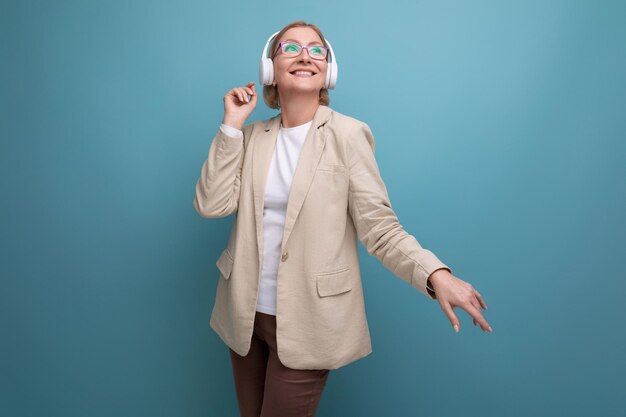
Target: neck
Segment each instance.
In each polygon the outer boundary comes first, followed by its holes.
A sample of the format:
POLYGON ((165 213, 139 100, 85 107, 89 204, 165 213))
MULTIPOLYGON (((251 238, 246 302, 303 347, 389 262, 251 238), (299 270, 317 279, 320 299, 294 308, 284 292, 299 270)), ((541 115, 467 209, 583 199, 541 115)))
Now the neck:
POLYGON ((298 126, 310 122, 313 118, 319 106, 319 92, 315 92, 310 95, 306 95, 299 93, 293 96, 284 96, 279 93, 282 126, 288 128, 298 126))

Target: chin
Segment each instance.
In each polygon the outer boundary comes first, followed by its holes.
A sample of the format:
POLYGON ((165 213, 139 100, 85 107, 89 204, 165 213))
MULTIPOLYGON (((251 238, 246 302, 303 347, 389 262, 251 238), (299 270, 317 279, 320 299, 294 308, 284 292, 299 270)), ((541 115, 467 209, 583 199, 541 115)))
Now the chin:
POLYGON ((291 85, 286 89, 291 92, 313 93, 319 93, 323 87, 321 86, 311 86, 295 85, 291 85))

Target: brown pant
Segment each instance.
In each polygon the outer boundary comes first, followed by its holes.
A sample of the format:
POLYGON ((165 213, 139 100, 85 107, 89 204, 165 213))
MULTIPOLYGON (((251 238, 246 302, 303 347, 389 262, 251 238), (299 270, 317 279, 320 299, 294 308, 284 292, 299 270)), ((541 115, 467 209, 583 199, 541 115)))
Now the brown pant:
POLYGON ((274 315, 256 312, 250 351, 244 358, 229 348, 233 370, 235 386, 241 417, 314 417, 330 370, 297 370, 285 367, 279 360, 277 355, 276 334, 276 319, 274 315))

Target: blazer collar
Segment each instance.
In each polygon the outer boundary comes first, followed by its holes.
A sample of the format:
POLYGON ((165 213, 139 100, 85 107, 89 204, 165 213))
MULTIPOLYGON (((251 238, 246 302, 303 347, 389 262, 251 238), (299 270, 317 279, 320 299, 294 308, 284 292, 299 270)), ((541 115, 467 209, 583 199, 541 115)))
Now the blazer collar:
MULTIPOLYGON (((281 253, 284 253, 284 248, 288 240, 313 178, 324 147, 326 138, 322 127, 331 117, 332 109, 324 105, 319 105, 303 144, 293 177, 287 205, 281 253)), ((256 139, 253 145, 252 168, 253 192, 257 238, 259 253, 259 263, 262 259, 264 193, 269 169, 275 149, 279 129, 282 119, 282 112, 265 122, 264 130, 256 139)))
MULTIPOLYGON (((319 128, 329 120, 332 110, 330 107, 323 105, 319 105, 314 116, 312 126, 319 128)), ((282 121, 282 113, 279 114, 265 121, 264 129, 266 132, 270 131, 274 131, 278 134, 278 129, 282 121)))

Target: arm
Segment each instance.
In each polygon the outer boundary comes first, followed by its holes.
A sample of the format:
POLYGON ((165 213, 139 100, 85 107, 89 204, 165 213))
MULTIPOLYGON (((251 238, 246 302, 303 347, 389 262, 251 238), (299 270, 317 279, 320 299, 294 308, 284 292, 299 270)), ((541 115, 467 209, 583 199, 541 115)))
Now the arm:
POLYGON ((208 156, 203 165, 196 186, 196 191, 193 203, 195 209, 202 217, 209 218, 225 217, 238 210, 241 181, 241 174, 245 151, 246 140, 250 132, 250 126, 243 127, 243 131, 227 125, 222 124, 210 146, 208 156))
POLYGON ((426 288, 428 277, 437 269, 445 268, 451 272, 450 268, 439 260, 431 251, 423 248, 413 236, 406 232, 400 224, 391 206, 385 185, 381 177, 374 154, 374 138, 368 125, 363 123, 349 136, 347 148, 349 164, 349 195, 348 208, 356 228, 357 234, 369 253, 379 259, 386 268, 431 299, 436 299, 426 288))

